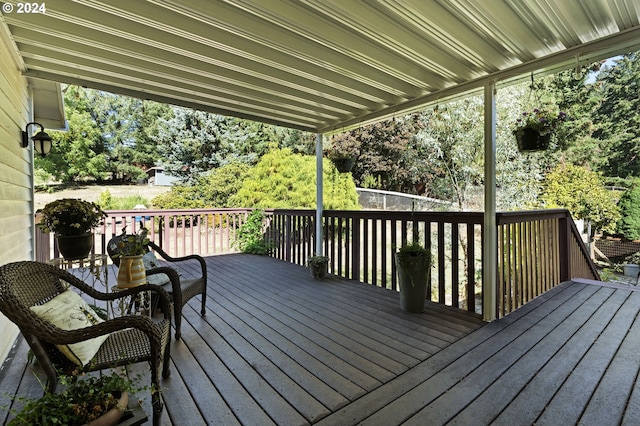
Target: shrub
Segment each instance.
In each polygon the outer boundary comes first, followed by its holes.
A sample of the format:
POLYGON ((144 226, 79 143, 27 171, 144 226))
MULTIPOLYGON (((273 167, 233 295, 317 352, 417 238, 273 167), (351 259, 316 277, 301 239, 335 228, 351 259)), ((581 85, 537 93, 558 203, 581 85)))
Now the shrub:
MULTIPOLYGON (((316 157, 294 154, 288 149, 276 149, 264 155, 258 163, 250 170, 239 191, 230 198, 230 205, 237 207, 257 208, 304 209, 316 209, 316 157)), ((347 173, 339 173, 333 164, 327 159, 323 159, 323 181, 324 185, 323 200, 323 209, 350 210, 359 209, 358 197, 352 175, 347 173)))
POLYGON ((264 233, 265 223, 265 216, 263 211, 259 210, 253 210, 248 216, 246 222, 240 227, 235 236, 235 240, 232 245, 244 253, 257 254, 267 254, 271 248, 266 241, 264 233))
POLYGON ((591 221, 596 229, 608 232, 613 232, 620 213, 614 201, 614 194, 603 187, 601 175, 582 167, 570 164, 560 164, 547 174, 544 180, 544 189, 540 197, 544 208, 564 208, 568 210, 573 218, 591 221))

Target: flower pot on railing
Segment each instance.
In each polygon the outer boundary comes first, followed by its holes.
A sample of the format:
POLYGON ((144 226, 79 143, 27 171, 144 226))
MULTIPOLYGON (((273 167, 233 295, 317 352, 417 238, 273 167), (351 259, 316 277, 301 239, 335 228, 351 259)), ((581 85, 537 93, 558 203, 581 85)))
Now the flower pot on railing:
POLYGON ((94 234, 90 232, 80 235, 72 235, 68 236, 60 235, 56 235, 56 239, 59 251, 63 258, 67 260, 71 260, 82 259, 86 257, 90 254, 93 247, 94 239, 94 234))

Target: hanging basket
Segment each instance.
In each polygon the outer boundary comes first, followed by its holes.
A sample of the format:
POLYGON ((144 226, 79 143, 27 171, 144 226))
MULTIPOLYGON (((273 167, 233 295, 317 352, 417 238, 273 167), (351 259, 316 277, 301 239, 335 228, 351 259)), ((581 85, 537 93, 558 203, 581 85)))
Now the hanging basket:
POLYGON ((547 150, 550 142, 551 134, 540 135, 540 134, 537 130, 526 127, 515 132, 515 136, 518 144, 518 150, 521 152, 533 152, 547 150))
POLYGON ((338 171, 342 173, 350 172, 354 166, 355 164, 356 159, 353 157, 350 157, 346 158, 337 158, 332 160, 338 171))
POLYGON ((67 260, 72 260, 83 259, 89 255, 93 247, 94 238, 93 233, 90 232, 82 235, 65 236, 61 235, 56 235, 56 239, 59 251, 63 258, 67 260))

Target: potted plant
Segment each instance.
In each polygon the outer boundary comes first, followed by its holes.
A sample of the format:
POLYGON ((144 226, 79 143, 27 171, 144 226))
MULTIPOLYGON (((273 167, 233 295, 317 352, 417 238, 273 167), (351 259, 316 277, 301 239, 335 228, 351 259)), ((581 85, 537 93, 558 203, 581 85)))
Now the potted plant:
POLYGON ((625 277, 633 278, 637 280, 640 276, 640 252, 636 252, 624 258, 623 271, 625 277))
POLYGON ((311 272, 312 277, 318 279, 322 278, 328 273, 328 269, 329 257, 321 255, 314 255, 309 258, 307 264, 311 272))
POLYGON ((543 150, 547 149, 552 135, 559 123, 569 120, 567 114, 561 111, 554 111, 550 108, 536 108, 531 111, 524 112, 516 121, 513 128, 513 134, 515 135, 518 145, 519 152, 530 152, 543 150))
POLYGON ((431 255, 429 251, 416 242, 402 244, 396 253, 396 261, 400 294, 400 306, 402 310, 415 313, 423 312, 426 298, 427 286, 430 282, 431 255))
POLYGON ((49 203, 36 212, 39 218, 37 225, 44 233, 54 233, 58 244, 58 248, 64 259, 80 259, 85 257, 90 253, 93 246, 93 229, 97 226, 103 224, 106 214, 96 203, 79 199, 63 198, 49 203))
POLYGON ((147 280, 143 257, 148 251, 147 246, 149 241, 147 228, 143 227, 135 234, 126 234, 126 227, 123 229, 117 244, 117 253, 112 256, 119 259, 119 263, 117 279, 117 286, 120 288, 129 288, 144 284, 147 280))
POLYGON ((41 424, 43 419, 50 420, 51 424, 70 425, 116 425, 127 410, 129 394, 134 394, 148 388, 138 385, 139 377, 131 378, 115 373, 98 376, 82 377, 77 374, 59 376, 60 391, 52 393, 47 390, 41 398, 30 398, 14 397, 23 403, 22 409, 15 413, 15 417, 9 422, 7 426, 23 426, 41 424))

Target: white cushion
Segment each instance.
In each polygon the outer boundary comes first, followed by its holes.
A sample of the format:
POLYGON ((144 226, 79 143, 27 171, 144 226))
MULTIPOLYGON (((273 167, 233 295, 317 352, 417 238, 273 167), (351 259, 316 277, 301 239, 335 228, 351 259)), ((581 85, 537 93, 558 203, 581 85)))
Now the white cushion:
MULTIPOLYGON (((95 312, 79 295, 70 289, 68 289, 42 305, 34 306, 30 308, 37 316, 53 324, 59 328, 65 330, 74 330, 97 324, 104 321, 95 312)), ((95 356, 103 342, 110 336, 104 335, 84 341, 67 345, 55 345, 59 350, 72 361, 76 364, 84 366, 95 356)))
MULTIPOLYGON (((170 279, 167 274, 162 273, 160 274, 147 275, 147 280, 149 284, 153 284, 161 286, 170 283, 170 279)), ((145 269, 148 270, 161 266, 158 260, 153 252, 147 252, 143 257, 143 261, 145 269)))

